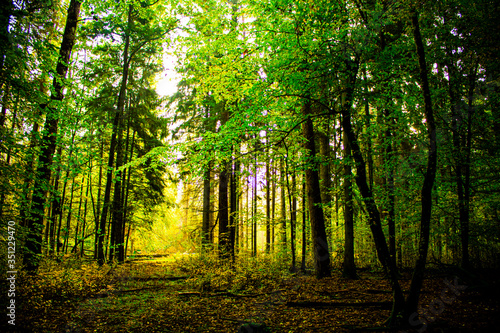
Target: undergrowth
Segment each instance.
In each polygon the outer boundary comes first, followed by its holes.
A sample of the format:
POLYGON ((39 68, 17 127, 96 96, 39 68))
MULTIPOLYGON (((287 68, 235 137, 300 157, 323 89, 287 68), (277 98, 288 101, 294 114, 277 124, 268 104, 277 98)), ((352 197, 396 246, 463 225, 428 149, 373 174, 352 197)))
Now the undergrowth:
POLYGON ((48 259, 42 262, 37 275, 31 275, 24 273, 20 276, 19 285, 19 298, 23 300, 23 307, 31 311, 35 311, 39 309, 45 309, 53 304, 58 302, 62 303, 69 300, 87 297, 96 294, 109 287, 113 277, 109 274, 111 267, 107 265, 100 267, 93 261, 85 261, 77 259, 70 259, 60 262, 48 259))
POLYGON ((230 263, 222 262, 214 255, 191 255, 177 258, 172 264, 181 272, 191 277, 185 282, 194 289, 204 292, 225 291, 240 292, 246 290, 251 291, 276 286, 281 281, 290 275, 286 265, 283 260, 276 259, 270 256, 263 255, 258 258, 252 257, 245 257, 241 258, 235 263, 230 263))

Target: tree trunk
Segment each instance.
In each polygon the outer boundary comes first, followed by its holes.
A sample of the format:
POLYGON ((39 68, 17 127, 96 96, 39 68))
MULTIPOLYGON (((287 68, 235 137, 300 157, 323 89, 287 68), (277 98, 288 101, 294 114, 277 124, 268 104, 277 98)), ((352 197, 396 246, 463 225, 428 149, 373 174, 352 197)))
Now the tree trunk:
POLYGON ((425 56, 425 52, 418 20, 418 14, 415 13, 412 17, 413 32, 419 64, 420 84, 422 88, 424 103, 424 109, 429 143, 427 155, 427 167, 421 191, 421 211, 420 234, 418 250, 418 256, 413 273, 409 294, 406 301, 405 318, 409 318, 417 312, 419 297, 424 278, 424 274, 428 250, 432 205, 432 189, 435 179, 437 160, 437 153, 436 130, 429 83, 427 75, 428 71, 425 56))
POLYGON ((99 238, 101 234, 100 230, 105 230, 100 228, 100 218, 99 213, 101 210, 101 196, 102 190, 103 168, 102 164, 104 153, 104 141, 101 135, 100 146, 99 171, 98 183, 97 196, 97 201, 94 207, 94 202, 92 194, 93 193, 92 189, 90 192, 92 200, 93 206, 95 226, 94 252, 94 259, 98 259, 99 238))
POLYGON ((295 233, 297 217, 297 208, 296 185, 296 173, 294 169, 292 172, 292 183, 291 190, 289 189, 289 201, 291 209, 290 210, 290 239, 291 247, 292 261, 292 265, 291 270, 295 272, 296 266, 296 255, 295 251, 296 239, 295 233))
POLYGON ((234 263, 235 257, 235 249, 237 229, 237 225, 239 220, 238 203, 238 189, 239 183, 240 165, 239 161, 233 158, 232 169, 230 181, 230 219, 229 223, 230 243, 230 254, 234 263))
MULTIPOLYGON (((123 233, 123 212, 122 189, 122 180, 123 172, 117 171, 115 176, 112 209, 112 220, 110 240, 110 244, 109 261, 111 262, 116 258, 120 262, 124 262, 124 246, 122 237, 123 233)), ((118 169, 123 165, 123 128, 121 119, 118 125, 118 135, 116 149, 116 164, 115 168, 118 169)))
POLYGON ((307 246, 306 227, 306 215, 307 210, 306 205, 306 185, 305 174, 304 174, 302 182, 302 246, 301 265, 301 269, 304 273, 306 270, 306 250, 307 246))
POLYGON ((74 195, 75 190, 74 188, 75 182, 75 178, 72 179, 71 189, 70 202, 69 200, 68 212, 66 220, 66 226, 65 230, 66 230, 64 238, 63 249, 63 251, 66 255, 68 250, 69 245, 70 233, 72 214, 72 210, 74 195))
POLYGON ((352 127, 350 111, 352 107, 355 83, 359 67, 358 62, 348 62, 349 76, 345 85, 346 87, 342 102, 341 112, 342 116, 342 125, 344 132, 352 151, 352 155, 356 164, 356 183, 364 200, 365 207, 368 214, 369 224, 373 237, 378 257, 386 273, 389 277, 393 293, 393 306, 389 320, 390 324, 393 324, 403 311, 405 302, 401 287, 398 280, 398 273, 396 267, 391 259, 382 226, 379 210, 374 200, 372 192, 368 184, 366 172, 366 164, 362 155, 356 136, 352 127))
POLYGON ((202 251, 205 252, 205 248, 210 242, 210 235, 209 237, 210 229, 210 207, 211 187, 210 189, 211 184, 210 179, 211 181, 211 162, 209 161, 207 165, 206 169, 204 173, 203 192, 203 204, 202 227, 201 242, 203 247, 202 251))
POLYGON ((218 207, 219 215, 219 257, 222 259, 227 259, 229 256, 229 232, 228 197, 228 182, 227 167, 225 164, 221 169, 219 176, 219 203, 218 207))
POLYGON ((60 48, 58 62, 56 68, 56 74, 53 81, 53 94, 51 94, 51 105, 42 105, 41 108, 46 110, 46 117, 37 168, 31 208, 32 213, 28 221, 28 235, 26 243, 26 252, 24 258, 24 263, 28 271, 33 271, 38 268, 42 247, 42 231, 45 212, 45 205, 49 182, 51 177, 51 167, 56 146, 57 132, 59 118, 58 105, 64 98, 63 89, 63 82, 66 77, 72 49, 75 41, 77 24, 81 3, 76 0, 71 0, 69 5, 65 28, 62 41, 60 48))
POLYGON ((354 254, 354 213, 353 204, 352 183, 351 179, 352 175, 351 164, 351 149, 346 136, 344 135, 344 179, 343 190, 344 188, 344 231, 345 235, 344 242, 344 253, 343 272, 343 276, 350 279, 355 279, 357 278, 354 254))
POLYGON ((283 248, 286 249, 287 238, 286 233, 286 203, 285 182, 285 177, 286 177, 284 169, 284 158, 280 158, 280 187, 281 205, 281 209, 282 231, 282 236, 283 248))
POLYGON ((330 193, 331 185, 330 155, 330 150, 329 129, 329 125, 326 125, 325 133, 318 131, 320 151, 322 162, 319 167, 320 171, 321 197, 323 205, 323 209, 325 217, 326 224, 331 226, 331 197, 330 193))
POLYGON ((319 179, 319 175, 317 169, 313 162, 316 156, 315 139, 313 124, 310 117, 311 111, 310 101, 306 101, 302 109, 303 116, 308 118, 302 124, 302 130, 305 141, 304 147, 308 153, 309 167, 305 170, 306 175, 307 197, 309 209, 314 253, 315 272, 316 278, 331 277, 330 266, 330 257, 327 238, 326 234, 323 210, 321 204, 321 195, 319 179))
POLYGON ((117 107, 115 111, 108 158, 106 177, 107 177, 102 209, 99 226, 99 231, 97 255, 97 260, 100 265, 104 264, 105 260, 104 242, 105 236, 106 222, 109 208, 112 204, 110 200, 111 196, 111 188, 114 176, 114 165, 115 151, 117 147, 117 138, 124 109, 126 90, 128 79, 130 61, 129 56, 130 34, 129 30, 132 24, 132 5, 129 5, 128 20, 128 26, 125 34, 123 59, 122 78, 118 99, 117 107))
POLYGON ((272 189, 271 210, 271 251, 274 252, 275 234, 275 223, 276 201, 276 174, 274 164, 275 166, 274 159, 272 162, 272 177, 271 181, 272 185, 272 189))
POLYGON ((388 196, 388 213, 387 220, 389 235, 389 251, 392 259, 396 266, 396 243, 395 220, 395 195, 394 172, 395 166, 393 161, 392 146, 392 134, 390 128, 391 124, 391 120, 389 118, 389 109, 385 108, 386 127, 385 138, 385 149, 386 157, 385 155, 386 171, 386 185, 388 196))
POLYGON ((271 206, 270 208, 271 202, 270 192, 271 188, 270 183, 271 182, 270 175, 270 163, 269 142, 265 142, 267 143, 266 154, 267 152, 266 165, 266 245, 265 252, 269 254, 270 253, 271 243, 271 206))

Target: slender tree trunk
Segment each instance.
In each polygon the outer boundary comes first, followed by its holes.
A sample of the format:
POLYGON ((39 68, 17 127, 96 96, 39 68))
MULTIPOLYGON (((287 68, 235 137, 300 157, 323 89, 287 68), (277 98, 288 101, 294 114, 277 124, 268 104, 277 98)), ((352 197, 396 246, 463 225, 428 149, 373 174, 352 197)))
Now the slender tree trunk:
POLYGON ((389 324, 394 324, 403 311, 405 302, 402 290, 398 280, 398 273, 396 267, 391 259, 389 250, 382 227, 380 215, 378 208, 374 200, 372 192, 368 184, 366 172, 366 165, 359 145, 351 123, 351 117, 350 112, 353 103, 354 89, 359 66, 357 62, 346 62, 350 73, 345 84, 346 89, 342 101, 341 113, 342 115, 342 125, 344 132, 352 151, 352 155, 356 164, 356 183, 364 200, 365 207, 368 214, 369 224, 373 237, 378 257, 386 273, 389 277, 393 293, 393 306, 389 320, 389 324))
MULTIPOLYGON (((97 201, 95 205, 94 204, 93 192, 91 188, 90 192, 93 208, 94 219, 95 225, 94 254, 94 259, 98 259, 98 250, 99 238, 101 233, 100 228, 100 216, 99 214, 101 210, 100 206, 101 202, 102 185, 103 173, 103 166, 102 164, 104 152, 104 141, 101 136, 100 145, 99 171, 97 191, 97 201)), ((92 183, 89 184, 92 185, 92 183)))
POLYGON ((468 109, 467 132, 465 146, 465 156, 464 171, 465 175, 464 184, 464 197, 462 210, 464 211, 460 213, 462 235, 461 233, 462 249, 462 268, 467 269, 471 268, 468 249, 469 239, 469 225, 470 203, 470 187, 471 159, 472 137, 472 126, 474 109, 473 104, 473 100, 476 78, 477 67, 476 67, 473 74, 469 75, 468 109))
MULTIPOLYGON (((206 169, 204 173, 203 192, 203 204, 202 227, 201 242, 203 248, 210 244, 210 235, 209 237, 210 229, 210 210, 211 188, 211 162, 208 162, 206 169)), ((205 253, 205 248, 201 250, 205 253)))
POLYGON ((284 158, 280 158, 280 183, 281 205, 281 209, 282 231, 282 236, 283 248, 286 249, 287 238, 286 233, 286 203, 285 182, 285 177, 286 177, 284 169, 284 158))
MULTIPOLYGON (((374 174, 374 167, 373 158, 372 143, 371 136, 369 132, 371 114, 370 116, 370 109, 368 99, 368 97, 365 97, 364 103, 365 113, 365 120, 366 124, 365 127, 367 131, 366 136, 367 134, 367 150, 368 172, 369 187, 373 192, 374 174)), ((368 82, 367 78, 366 65, 363 69, 364 82, 368 82)), ((365 96, 369 95, 369 90, 366 84, 364 90, 365 96)))
MULTIPOLYGON (((122 182, 123 172, 117 171, 115 176, 116 178, 114 182, 114 192, 112 206, 112 215, 109 260, 111 262, 115 259, 120 262, 124 262, 124 246, 122 237, 123 233, 123 212, 122 189, 122 182)), ((123 164, 123 131, 122 120, 118 126, 118 136, 116 150, 116 169, 119 169, 123 164)))
POLYGON ((323 209, 325 217, 326 225, 331 226, 331 201, 332 201, 330 193, 331 185, 330 155, 330 151, 329 124, 325 126, 325 133, 318 131, 320 153, 322 160, 322 162, 319 167, 320 173, 321 194, 321 198, 323 205, 323 209))
POLYGON ((56 74, 53 81, 53 94, 51 94, 51 105, 42 105, 41 107, 46 110, 46 119, 44 127, 45 131, 41 143, 41 147, 38 162, 31 208, 32 213, 28 221, 28 235, 26 245, 27 250, 24 257, 24 263, 28 271, 35 271, 38 267, 42 249, 42 231, 45 212, 45 205, 48 186, 51 176, 51 167, 56 146, 59 116, 58 111, 58 103, 62 101, 64 97, 63 90, 63 82, 66 77, 72 49, 75 41, 77 24, 81 3, 76 0, 71 0, 68 10, 64 34, 59 53, 59 57, 56 69, 56 74))
MULTIPOLYGON (((258 202, 257 185, 258 170, 257 159, 257 154, 255 154, 254 163, 254 168, 253 191, 253 205, 252 212, 253 210, 252 217, 252 256, 256 257, 257 253, 257 218, 258 220, 257 211, 257 200, 258 202)), ((256 151, 258 150, 258 146, 257 145, 256 151)))
POLYGON ((394 162, 392 151, 392 144, 393 138, 390 127, 391 125, 391 121, 389 118, 389 109, 385 107, 386 126, 387 128, 385 134, 386 172, 386 184, 388 195, 388 213, 387 220, 389 235, 389 250, 391 258, 394 262, 396 266, 396 244, 395 211, 395 195, 394 172, 395 167, 394 162))
POLYGON ((418 256, 413 273, 409 294, 406 301, 406 316, 408 318, 417 312, 418 303, 421 289, 423 282, 428 250, 431 217, 432 205, 432 189, 435 179, 437 160, 437 151, 436 130, 431 96, 430 87, 427 75, 428 72, 423 42, 419 27, 418 14, 416 13, 412 16, 413 32, 419 64, 420 84, 422 88, 424 103, 424 108, 428 138, 427 167, 421 192, 421 210, 420 233, 418 252, 418 256))
MULTIPOLYGON (((253 215, 253 207, 252 210, 252 214, 250 211, 250 184, 248 180, 247 179, 246 186, 246 213, 245 234, 245 249, 248 250, 249 248, 249 234, 250 234, 249 230, 249 226, 251 219, 253 215)), ((250 169, 250 165, 249 168, 250 169)), ((250 170, 249 171, 250 174, 250 170)))
POLYGON ((344 253, 343 272, 343 276, 350 279, 356 279, 357 277, 354 253, 354 213, 353 204, 352 183, 351 179, 352 175, 351 164, 351 149, 346 136, 344 136, 344 182, 343 186, 344 192, 344 231, 345 235, 344 242, 344 253))
MULTIPOLYGON (((323 210, 321 204, 321 194, 318 171, 315 167, 311 166, 305 170, 306 176, 307 195, 312 233, 315 269, 315 274, 317 278, 327 277, 331 276, 330 267, 330 256, 326 234, 323 210)), ((302 109, 303 116, 308 118, 302 124, 302 130, 305 141, 305 148, 308 153, 309 164, 312 164, 316 156, 315 138, 312 120, 310 117, 311 111, 310 101, 306 101, 302 109)))
POLYGON ((297 208, 296 185, 296 173, 293 169, 292 176, 292 182, 291 191, 289 190, 289 200, 291 209, 290 216, 290 238, 292 258, 292 264, 291 271, 296 271, 296 253, 295 249, 296 243, 296 237, 295 233, 297 218, 297 208))
POLYGON ((275 164, 273 159, 271 167, 272 167, 272 174, 271 185, 272 189, 271 210, 271 252, 274 252, 275 234, 275 223, 276 201, 276 179, 275 164))
POLYGON ((74 195, 75 190, 74 188, 75 182, 75 178, 72 179, 71 189, 70 202, 69 201, 68 212, 66 222, 66 227, 63 246, 63 251, 66 255, 67 254, 69 245, 70 233, 72 214, 72 210, 74 195))
POLYGON ((76 251, 78 243, 78 238, 80 230, 81 211, 83 203, 83 196, 84 181, 85 179, 83 178, 81 183, 80 190, 80 195, 78 207, 77 221, 75 229, 74 242, 74 246, 71 252, 73 252, 77 253, 76 251))
POLYGON ((61 207, 61 202, 62 198, 59 194, 59 186, 61 169, 59 165, 54 180, 53 195, 51 216, 48 223, 49 233, 48 247, 49 249, 48 254, 53 255, 56 248, 56 244, 60 241, 57 239, 56 241, 56 232, 57 218, 59 214, 61 207))
POLYGON ((87 178, 87 182, 85 198, 84 207, 84 213, 82 227, 82 231, 81 235, 82 239, 81 243, 80 256, 84 258, 84 246, 86 237, 86 224, 88 208, 88 199, 90 188, 92 171, 92 167, 89 168, 89 173, 87 178))
POLYGON ((306 227, 306 214, 307 210, 306 205, 306 183, 305 174, 303 175, 302 184, 302 253, 301 268, 302 272, 306 272, 306 250, 307 246, 306 227))
POLYGON ((112 133, 109 151, 107 170, 106 174, 107 178, 103 202, 102 212, 100 217, 97 256, 98 263, 101 265, 105 263, 104 242, 105 236, 106 222, 108 215, 108 211, 111 205, 111 189, 114 176, 114 164, 115 152, 118 143, 117 140, 120 124, 124 109, 130 62, 129 56, 130 34, 129 30, 132 24, 132 5, 129 5, 128 20, 128 26, 125 34, 123 59, 122 78, 118 100, 117 107, 115 111, 113 123, 112 133))
POLYGON ((271 197, 270 192, 271 188, 270 184, 271 180, 270 173, 270 163, 269 142, 267 142, 267 147, 266 151, 267 155, 266 164, 266 245, 265 252, 270 254, 271 244, 271 197))
POLYGON ((216 172, 212 169, 210 173, 211 175, 211 190, 210 195, 211 199, 210 204, 210 230, 209 234, 210 244, 215 244, 214 230, 217 222, 216 205, 215 195, 216 187, 216 183, 215 176, 216 172))
POLYGON ((227 167, 225 164, 221 169, 219 176, 219 208, 218 206, 219 214, 219 257, 222 259, 227 259, 229 256, 229 229, 228 227, 229 223, 228 206, 228 180, 227 167))
POLYGON ((240 170, 240 165, 239 161, 233 158, 232 168, 230 179, 230 218, 229 222, 230 244, 230 253, 233 263, 235 259, 235 246, 236 242, 237 226, 239 218, 238 205, 238 193, 239 181, 238 181, 240 170))

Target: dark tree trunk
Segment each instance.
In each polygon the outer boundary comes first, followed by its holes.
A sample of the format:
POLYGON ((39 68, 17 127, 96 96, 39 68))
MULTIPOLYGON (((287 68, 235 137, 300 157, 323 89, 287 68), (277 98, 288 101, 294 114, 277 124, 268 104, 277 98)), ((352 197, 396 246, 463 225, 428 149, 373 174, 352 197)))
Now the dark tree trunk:
POLYGON ((58 105, 64 98, 63 89, 63 82, 66 77, 72 49, 75 41, 77 24, 81 3, 76 0, 71 0, 69 5, 65 28, 59 53, 59 57, 56 69, 56 74, 53 81, 53 92, 51 96, 51 105, 42 105, 41 107, 46 110, 46 118, 44 128, 44 134, 41 141, 41 146, 36 173, 36 177, 31 207, 31 215, 28 220, 28 235, 26 245, 27 250, 24 257, 24 263, 28 271, 33 271, 38 268, 42 247, 42 233, 45 210, 45 206, 48 187, 51 176, 51 167, 56 146, 59 116, 58 105))
POLYGON ((91 196, 93 205, 94 217, 95 225, 94 254, 94 259, 98 259, 99 238, 101 237, 100 220, 99 212, 101 211, 101 199, 102 187, 103 171, 103 167, 102 163, 104 154, 104 141, 101 136, 100 145, 99 171, 98 183, 97 196, 97 201, 95 206, 94 203, 92 191, 90 191, 91 196))
POLYGON ((68 250, 69 245, 70 233, 72 214, 72 209, 74 196, 75 188, 74 190, 75 181, 75 177, 74 179, 73 177, 70 191, 71 191, 70 199, 68 207, 68 211, 66 220, 65 237, 64 235, 63 251, 66 255, 68 250))
POLYGON ((349 76, 345 85, 345 95, 343 98, 341 110, 342 116, 342 125, 344 132, 352 151, 352 155, 356 164, 356 183, 364 200, 365 207, 368 214, 368 222, 373 236, 378 257, 386 273, 389 277, 393 293, 393 306, 389 323, 393 323, 403 311, 405 302, 401 287, 398 280, 398 273, 396 267, 391 259, 382 226, 379 210, 374 200, 372 192, 368 184, 366 172, 366 164, 363 157, 354 131, 351 124, 351 119, 350 112, 353 101, 354 89, 359 66, 357 61, 356 63, 348 62, 349 76))
POLYGON ((470 204, 469 200, 470 192, 470 162, 472 109, 472 98, 475 80, 475 73, 470 76, 468 98, 469 100, 467 126, 464 134, 463 124, 464 120, 461 116, 461 94, 458 88, 460 84, 456 66, 453 63, 453 54, 448 50, 447 55, 450 59, 447 65, 449 77, 449 93, 451 105, 453 154, 455 168, 455 177, 457 185, 457 191, 459 214, 461 245, 461 264, 464 269, 470 269, 469 246, 469 212, 470 204))
MULTIPOLYGON (((122 237, 123 235, 123 212, 122 189, 122 177, 123 172, 117 171, 115 176, 112 209, 112 215, 109 259, 111 263, 115 258, 120 262, 124 262, 124 246, 122 237)), ((122 121, 119 122, 118 129, 118 135, 116 149, 116 169, 119 169, 123 164, 123 130, 122 121)))
POLYGON ((326 126, 326 134, 320 131, 318 132, 320 151, 322 162, 319 167, 320 171, 321 187, 321 197, 323 205, 323 209, 325 217, 326 224, 331 226, 331 194, 330 196, 331 183, 330 152, 329 125, 326 126))
MULTIPOLYGON (((12 0, 8 0, 0 6, 0 72, 3 72, 4 65, 8 50, 10 48, 9 31, 9 26, 10 20, 13 10, 13 4, 12 0)), ((4 83, 4 79, 3 76, 0 80, 0 88, 4 83)))
POLYGON ((477 69, 476 67, 474 74, 470 75, 469 83, 468 102, 467 136, 466 134, 465 150, 464 177, 464 199, 462 203, 462 208, 463 212, 460 212, 461 224, 463 232, 461 236, 462 244, 462 266, 465 270, 470 268, 470 264, 468 247, 469 241, 469 225, 470 203, 470 184, 471 162, 472 134, 472 125, 474 109, 473 104, 472 106, 475 86, 476 73, 477 69))
POLYGON ((307 246, 306 227, 306 217, 307 213, 306 202, 306 183, 305 176, 304 174, 302 185, 302 248, 301 265, 301 269, 304 273, 306 270, 306 250, 307 246))
POLYGON ((230 219, 229 223, 230 241, 230 254, 234 263, 235 257, 235 249, 237 229, 237 225, 239 220, 238 203, 238 191, 239 181, 238 181, 240 170, 240 165, 239 160, 233 159, 232 169, 230 183, 230 219))
POLYGON ((203 192, 203 204, 202 227, 201 242, 203 247, 206 247, 210 242, 210 235, 209 237, 210 229, 210 208, 211 184, 210 179, 211 181, 211 162, 208 162, 206 169, 204 173, 203 192))
POLYGON ((392 146, 392 134, 390 129, 391 123, 389 115, 389 109, 385 107, 386 125, 385 139, 386 167, 386 185, 388 196, 388 213, 387 220, 389 235, 389 251, 392 259, 396 266, 396 239, 395 216, 395 196, 394 173, 395 166, 393 161, 392 146))
POLYGON ((271 202, 270 189, 271 191, 270 181, 271 183, 270 174, 270 165, 269 142, 267 142, 268 145, 266 149, 267 156, 266 163, 266 245, 265 252, 270 254, 271 242, 271 202))
POLYGON ((123 59, 122 78, 117 106, 114 116, 109 152, 106 176, 107 178, 103 201, 103 205, 100 219, 97 252, 97 260, 100 265, 104 264, 105 260, 105 251, 104 246, 106 223, 109 209, 112 204, 111 199, 111 189, 114 176, 114 164, 115 152, 118 142, 117 138, 120 130, 120 125, 124 110, 126 90, 128 79, 130 61, 129 56, 130 34, 129 30, 132 24, 132 7, 130 4, 129 8, 127 29, 125 35, 123 59))
POLYGON ((227 259, 229 256, 229 242, 230 244, 229 235, 229 230, 228 197, 228 181, 227 166, 223 166, 219 174, 219 203, 218 207, 219 219, 219 257, 222 259, 227 259))
POLYGON ((427 167, 421 192, 421 211, 420 234, 418 249, 418 256, 413 273, 409 294, 406 301, 405 318, 408 318, 417 312, 419 297, 424 278, 424 274, 428 250, 432 205, 432 189, 435 179, 437 160, 437 153, 436 130, 429 83, 427 75, 428 71, 425 56, 425 52, 422 38, 419 27, 418 14, 415 13, 412 17, 413 32, 419 64, 420 84, 422 88, 424 103, 424 109, 429 143, 427 155, 427 167))
POLYGON ((281 205, 281 209, 282 231, 282 236, 283 248, 286 249, 287 238, 286 233, 286 203, 285 182, 285 177, 286 177, 283 164, 284 164, 284 158, 280 158, 280 189, 281 205))
POLYGON ((302 130, 305 141, 304 147, 307 152, 310 166, 306 170, 306 181, 307 195, 312 233, 312 237, 315 268, 315 274, 317 278, 327 277, 331 276, 330 267, 330 257, 327 238, 326 234, 323 210, 321 204, 321 193, 317 166, 312 165, 316 155, 315 138, 312 120, 310 117, 311 111, 310 101, 306 101, 302 109, 303 116, 308 118, 302 124, 302 130))
POLYGON ((292 261, 292 265, 291 270, 295 272, 296 266, 296 255, 295 251, 296 239, 295 233, 297 217, 297 208, 296 185, 296 173, 294 169, 292 172, 292 181, 291 190, 289 189, 289 193, 290 215, 290 239, 291 247, 292 261))
MULTIPOLYGON (((374 174, 374 168, 373 155, 371 135, 367 132, 367 153, 368 171, 368 175, 369 187, 373 192, 374 174)), ((365 114, 366 130, 369 131, 370 121, 371 116, 370 114, 368 98, 369 92, 367 85, 365 85, 364 90, 365 96, 364 106, 365 110, 365 114)), ((368 82, 367 77, 366 70, 366 66, 363 70, 364 82, 368 82)))
POLYGON ((351 164, 351 148, 345 135, 344 138, 344 181, 343 185, 344 193, 344 231, 345 235, 344 242, 344 253, 343 272, 343 276, 350 279, 355 279, 357 278, 354 254, 354 213, 353 204, 352 183, 351 179, 352 175, 351 164))
POLYGON ((271 250, 274 251, 275 233, 275 222, 276 202, 276 174, 274 164, 275 164, 273 159, 272 166, 272 177, 271 181, 272 185, 272 190, 271 211, 271 250))
MULTIPOLYGON (((257 158, 257 154, 255 154, 254 163, 254 168, 253 190, 253 195, 252 218, 252 256, 256 256, 257 254, 257 205, 258 201, 257 186, 257 179, 258 169, 257 158)), ((256 146, 256 151, 258 151, 258 143, 256 146)))

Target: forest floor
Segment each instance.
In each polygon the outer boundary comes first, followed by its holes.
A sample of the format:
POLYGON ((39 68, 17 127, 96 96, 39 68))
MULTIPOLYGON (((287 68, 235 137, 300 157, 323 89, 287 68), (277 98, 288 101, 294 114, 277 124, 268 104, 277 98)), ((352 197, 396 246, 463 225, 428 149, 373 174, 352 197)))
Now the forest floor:
MULTIPOLYGON (((18 284, 16 321, 15 332, 206 332, 260 332, 257 328, 241 329, 244 323, 265 323, 270 332, 319 332, 388 331, 381 328, 390 314, 391 302, 391 289, 387 279, 379 272, 360 271, 358 280, 343 279, 338 271, 332 277, 319 280, 307 274, 291 273, 272 264, 249 262, 241 267, 231 269, 215 267, 212 262, 189 259, 174 262, 134 262, 100 268, 93 264, 82 264, 57 270, 57 266, 46 267, 38 276, 21 278, 18 284)), ((451 270, 429 272, 423 288, 421 299, 422 317, 427 324, 413 323, 414 332, 495 332, 500 324, 500 312, 498 272, 477 272, 473 275, 451 270)), ((409 289, 410 273, 403 273, 400 280, 405 291, 409 289)))

